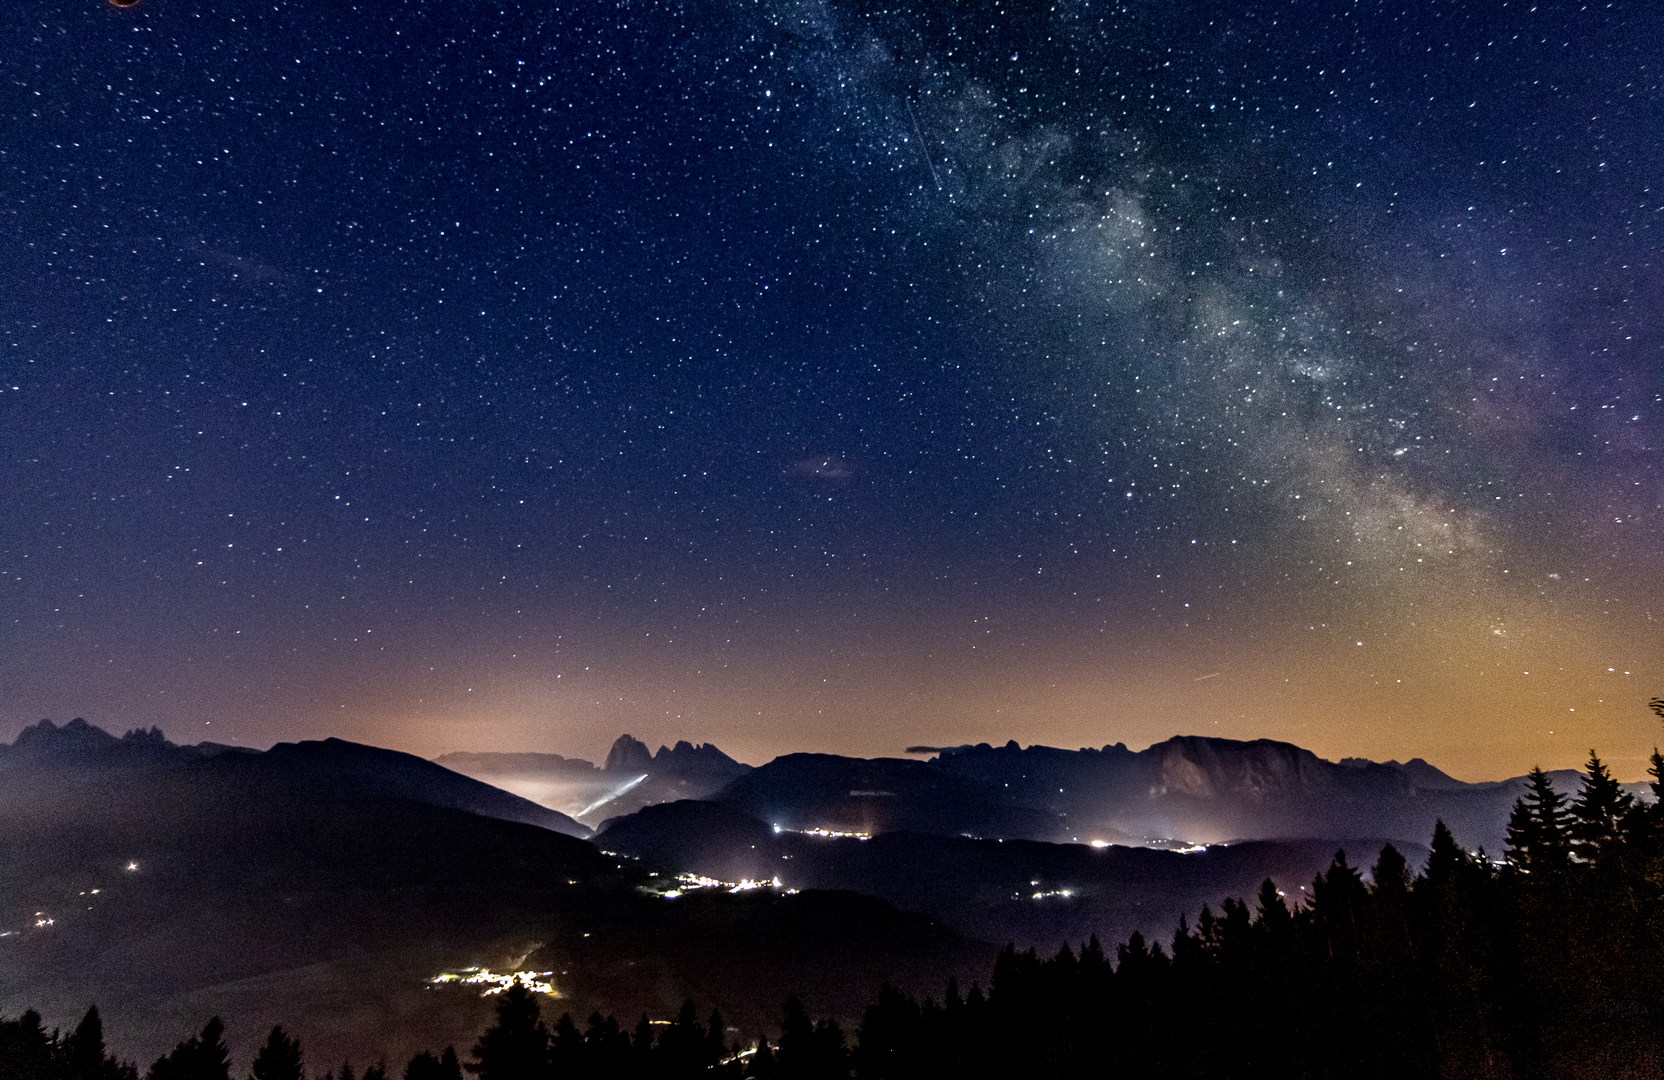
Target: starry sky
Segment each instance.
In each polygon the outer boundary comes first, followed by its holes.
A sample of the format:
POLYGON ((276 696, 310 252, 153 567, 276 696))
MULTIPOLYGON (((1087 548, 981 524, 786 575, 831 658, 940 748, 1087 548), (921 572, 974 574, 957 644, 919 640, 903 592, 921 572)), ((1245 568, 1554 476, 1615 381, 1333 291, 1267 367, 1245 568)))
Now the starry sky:
POLYGON ((1580 764, 1592 746, 1631 779, 1660 735, 1645 699, 1664 692, 1664 265, 1664 39, 1650 4, 750 0, 603 0, 486 4, 16 1, 0 11, 0 738, 44 716, 249 745, 332 734, 414 751, 539 750, 598 758, 621 730, 656 743, 706 739, 751 762, 794 750, 894 755, 911 743, 1147 744, 1177 733, 1289 739, 1329 757, 1425 758, 1468 780, 1580 764))

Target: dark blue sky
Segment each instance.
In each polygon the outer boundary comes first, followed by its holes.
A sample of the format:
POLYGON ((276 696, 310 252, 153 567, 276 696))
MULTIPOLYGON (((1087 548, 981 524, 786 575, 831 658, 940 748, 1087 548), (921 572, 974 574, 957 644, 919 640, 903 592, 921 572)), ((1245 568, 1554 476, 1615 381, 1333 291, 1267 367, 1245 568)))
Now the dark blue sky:
POLYGON ((621 729, 652 740, 709 739, 752 759, 795 748, 894 753, 911 741, 1146 742, 1179 732, 1288 738, 1330 755, 1424 756, 1473 777, 1576 762, 1593 742, 1630 773, 1654 739, 1643 701, 1659 689, 1661 330, 1661 44, 1646 6, 1395 4, 876 4, 803 2, 244 6, 141 0, 137 5, 14 3, 0 13, 0 309, 3 325, 0 689, 10 730, 46 715, 248 743, 333 733, 423 751, 524 748, 595 754, 621 729))

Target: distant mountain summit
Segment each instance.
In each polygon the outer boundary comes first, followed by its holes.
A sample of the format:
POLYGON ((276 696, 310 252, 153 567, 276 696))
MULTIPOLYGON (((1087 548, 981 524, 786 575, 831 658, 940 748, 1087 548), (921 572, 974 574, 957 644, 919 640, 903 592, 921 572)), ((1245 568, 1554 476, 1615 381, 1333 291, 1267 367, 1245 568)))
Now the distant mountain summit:
POLYGON ((124 742, 171 746, 162 736, 159 728, 152 728, 149 733, 138 730, 129 731, 125 739, 120 739, 78 717, 59 727, 47 718, 23 729, 13 744, 0 753, 0 759, 7 757, 21 759, 103 755, 117 751, 124 742))
POLYGON ((1361 768, 1382 767, 1398 770, 1417 787, 1432 790, 1455 790, 1470 786, 1464 782, 1449 776, 1419 757, 1403 763, 1394 760, 1383 763, 1377 763, 1364 758, 1348 757, 1337 763, 1344 767, 1361 768))
POLYGON ((979 746, 945 752, 930 760, 928 766, 981 782, 1005 798, 1055 814, 1059 831, 1052 838, 1141 843, 1176 841, 1199 843, 1306 837, 1382 836, 1406 843, 1424 843, 1441 817, 1465 844, 1500 850, 1507 813, 1522 789, 1519 779, 1479 785, 1459 782, 1419 759, 1407 765, 1356 760, 1330 762, 1294 744, 1273 740, 1244 741, 1198 736, 1177 736, 1135 753, 1120 744, 1071 751, 1041 746, 979 746))
POLYGON ((604 768, 608 773, 631 773, 649 771, 653 762, 653 756, 647 745, 628 734, 622 734, 613 744, 609 751, 604 768))
POLYGON ((604 768, 606 772, 617 774, 672 774, 683 777, 706 776, 731 779, 747 772, 750 767, 735 761, 713 744, 695 744, 683 739, 670 748, 661 745, 656 753, 650 752, 646 744, 625 733, 615 741, 610 749, 604 768))
POLYGON ((170 765, 230 753, 258 753, 253 750, 209 742, 188 746, 177 745, 167 740, 160 728, 132 729, 119 738, 80 717, 58 726, 48 718, 24 728, 12 745, 0 744, 0 772, 10 768, 63 766, 79 768, 110 768, 170 765))
MULTIPOLYGON (((990 940, 1019 940, 1045 949, 1095 933, 1112 941, 1137 929, 1160 936, 1171 932, 1180 915, 1226 896, 1249 896, 1270 876, 1293 896, 1342 849, 1366 869, 1388 841, 1419 866, 1437 820, 1444 820, 1462 846, 1501 855, 1510 810, 1525 788, 1522 777, 1496 783, 1466 784, 1424 762, 1328 761, 1290 742, 1178 736, 1136 752, 1119 743, 1075 750, 1015 743, 934 748, 929 761, 790 753, 739 775, 702 801, 675 801, 608 818, 599 825, 599 845, 662 867, 735 883, 776 880, 788 888, 850 888, 938 918, 964 933, 990 940)), ((1578 773, 1550 774, 1561 793, 1576 791, 1578 773)))
POLYGON ((651 769, 654 773, 675 775, 682 777, 705 777, 727 780, 749 773, 751 767, 735 761, 713 744, 708 743, 695 745, 686 740, 680 740, 671 749, 661 746, 653 757, 651 769))
POLYGON ((593 828, 610 817, 633 813, 641 808, 675 800, 708 798, 751 769, 710 744, 695 744, 683 739, 671 747, 660 746, 656 753, 630 734, 623 734, 612 744, 603 767, 598 768, 589 762, 550 754, 498 753, 451 753, 436 759, 437 763, 562 812, 593 828))
MULTIPOLYGON (((645 744, 626 735, 615 742, 605 773, 621 781, 615 792, 576 816, 596 827, 643 807, 680 798, 715 801, 783 830, 873 835, 898 831, 939 835, 1180 848, 1247 840, 1385 837, 1405 845, 1424 844, 1441 818, 1465 845, 1500 852, 1509 809, 1523 790, 1523 778, 1471 785, 1449 776, 1423 760, 1380 763, 1356 758, 1334 763, 1287 741, 1178 736, 1136 752, 1119 743, 1074 751, 1014 742, 935 748, 929 761, 888 758, 864 759, 822 754, 786 754, 752 770, 715 749, 683 743, 647 758, 645 744)), ((1575 792, 1577 773, 1553 774, 1557 786, 1575 792)))

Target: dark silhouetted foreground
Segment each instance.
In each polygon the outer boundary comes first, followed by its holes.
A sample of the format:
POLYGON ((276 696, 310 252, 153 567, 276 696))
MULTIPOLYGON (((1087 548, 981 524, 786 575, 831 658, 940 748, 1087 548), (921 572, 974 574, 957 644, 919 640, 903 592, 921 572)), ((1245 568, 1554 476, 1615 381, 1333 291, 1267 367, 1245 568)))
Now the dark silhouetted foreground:
MULTIPOLYGON (((1367 878, 1340 853, 1295 904, 1268 879, 1253 904, 1231 900, 1180 929, 1167 950, 1135 934, 1109 958, 1096 940, 1047 958, 1006 948, 988 986, 921 1002, 885 986, 864 1013, 852 1047, 835 1020, 813 1021, 795 997, 787 1000, 779 1038, 744 1049, 717 1013, 703 1023, 692 1001, 671 1021, 621 1027, 616 1018, 593 1015, 581 1029, 569 1014, 548 1025, 534 996, 518 984, 507 991, 464 1066, 453 1050, 418 1054, 404 1069, 403 1080, 461 1080, 464 1069, 484 1080, 615 1080, 726 1076, 759 1080, 1137 1077, 1657 1077, 1664 1068, 1664 759, 1653 754, 1654 803, 1635 804, 1592 755, 1578 796, 1568 805, 1539 770, 1511 816, 1504 864, 1460 849, 1440 822, 1425 870, 1414 876, 1396 848, 1384 847, 1367 878)), ((47 1033, 36 1013, 0 1023, 0 1080, 138 1080, 136 1071, 106 1055, 96 1009, 70 1036, 47 1033)), ((151 1066, 147 1080, 229 1080, 230 1069, 218 1019, 151 1066)), ((277 1027, 251 1064, 251 1080, 305 1080, 300 1046, 277 1027)), ((381 1064, 358 1076, 343 1064, 338 1080, 387 1080, 381 1064)))

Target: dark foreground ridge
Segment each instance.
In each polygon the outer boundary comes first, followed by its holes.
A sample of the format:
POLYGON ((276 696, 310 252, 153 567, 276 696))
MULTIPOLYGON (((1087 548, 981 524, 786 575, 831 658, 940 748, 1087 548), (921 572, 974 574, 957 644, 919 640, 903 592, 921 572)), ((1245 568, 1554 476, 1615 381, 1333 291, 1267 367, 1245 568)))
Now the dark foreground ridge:
MULTIPOLYGON (((1636 803, 1593 756, 1570 806, 1538 770, 1512 812, 1503 864, 1463 851, 1439 823, 1425 869, 1415 876, 1393 846, 1383 846, 1366 880, 1340 851, 1296 906, 1268 879, 1253 904, 1232 900, 1179 929, 1167 950, 1135 934, 1109 957, 1095 939, 1047 958, 1008 947, 996 961, 987 986, 921 1000, 885 984, 863 1013, 851 1044, 835 1019, 813 1021, 796 996, 787 999, 778 1032, 743 1049, 718 1013, 703 1023, 692 1000, 669 1022, 642 1017, 631 1034, 614 1017, 595 1014, 581 1027, 569 1013, 550 1026, 524 982, 510 985, 464 1067, 453 1049, 418 1053, 403 1070, 404 1080, 461 1080, 463 1068, 485 1080, 720 1077, 783 1080, 1149 1076, 1203 1077, 1619 1077, 1659 1075, 1664 1055, 1664 802, 1636 803)), ((0 1062, 8 1080, 136 1080, 137 1071, 106 1056, 95 1010, 67 1039, 43 1030, 37 1013, 0 1023, 0 1062)), ((217 1018, 151 1065, 146 1080, 230 1080, 228 1053, 217 1018)), ((303 1080, 301 1049, 277 1027, 253 1059, 252 1080, 303 1080)), ((1652 792, 1664 797, 1664 759, 1654 753, 1652 792)), ((376 1064, 363 1080, 385 1080, 386 1065, 376 1064)), ((358 1080, 347 1062, 340 1080, 358 1080)))

